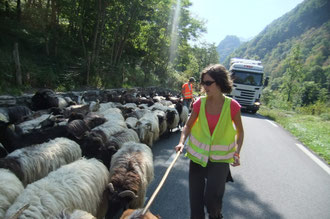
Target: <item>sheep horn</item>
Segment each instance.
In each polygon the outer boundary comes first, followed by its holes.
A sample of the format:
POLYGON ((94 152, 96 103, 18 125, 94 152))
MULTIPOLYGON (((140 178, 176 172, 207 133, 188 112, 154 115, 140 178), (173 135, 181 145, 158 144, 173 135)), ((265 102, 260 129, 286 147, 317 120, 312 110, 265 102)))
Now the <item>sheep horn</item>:
POLYGON ((114 187, 112 183, 110 183, 109 182, 108 187, 111 193, 113 193, 115 191, 114 187))
POLYGON ((17 211, 14 215, 9 218, 11 219, 18 219, 18 218, 23 212, 25 210, 31 205, 29 204, 27 204, 25 205, 17 211))
POLYGON ((121 192, 117 195, 122 198, 127 197, 131 197, 132 199, 137 198, 138 198, 137 194, 136 196, 135 193, 130 190, 126 190, 121 192))

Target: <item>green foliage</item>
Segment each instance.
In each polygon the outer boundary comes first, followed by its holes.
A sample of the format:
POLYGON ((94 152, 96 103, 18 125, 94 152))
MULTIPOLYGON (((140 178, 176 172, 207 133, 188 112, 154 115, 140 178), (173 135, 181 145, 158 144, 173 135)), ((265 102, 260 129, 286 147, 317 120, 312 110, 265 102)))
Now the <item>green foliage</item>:
POLYGON ((261 97, 261 102, 266 105, 269 105, 271 101, 275 99, 276 98, 275 95, 274 91, 269 87, 265 87, 267 88, 263 89, 261 97))
POLYGON ((301 141, 305 145, 308 147, 322 158, 330 165, 330 135, 329 137, 330 130, 329 111, 320 115, 322 116, 312 116, 294 112, 268 108, 269 107, 262 106, 258 113, 269 118, 275 121, 289 131, 301 141))
POLYGON ((320 113, 320 118, 324 121, 330 121, 330 113, 322 113, 321 115, 320 113))
POLYGON ((302 105, 306 106, 307 105, 311 105, 315 103, 318 100, 320 92, 320 88, 319 87, 315 82, 311 81, 306 81, 302 83, 301 94, 302 105))
POLYGON ((286 61, 286 70, 283 76, 284 80, 282 86, 282 91, 284 91, 287 95, 287 101, 291 103, 293 99, 292 96, 295 95, 298 90, 299 84, 301 80, 302 68, 300 47, 298 46, 294 48, 293 49, 291 53, 287 58, 286 61))
POLYGON ((270 24, 259 34, 255 38, 248 42, 243 44, 230 55, 225 61, 227 68, 231 57, 252 58, 258 56, 263 63, 265 74, 270 77, 270 90, 265 89, 264 94, 264 104, 282 109, 294 109, 303 106, 313 105, 319 100, 323 103, 329 102, 330 86, 330 60, 329 56, 330 52, 330 21, 329 19, 330 1, 324 0, 306 0, 300 4, 294 9, 270 24), (272 96, 269 92, 276 93, 275 100, 271 100, 272 96))
POLYGON ((330 114, 330 105, 329 103, 325 103, 320 101, 316 101, 316 103, 314 104, 309 105, 301 107, 297 107, 296 111, 299 113, 303 114, 312 115, 322 115, 325 117, 330 114))
POLYGON ((210 60, 217 60, 217 54, 213 52, 213 47, 208 45, 192 48, 187 42, 191 40, 197 40, 200 34, 205 32, 204 23, 194 18, 190 13, 189 8, 192 3, 188 0, 181 1, 179 22, 175 33, 171 33, 173 25, 173 12, 177 1, 169 0, 115 0, 110 2, 106 0, 94 1, 89 0, 69 1, 65 0, 55 1, 39 0, 41 1, 21 1, 20 19, 17 13, 15 1, 10 1, 8 11, 4 5, 0 5, 0 31, 2 35, 0 39, 0 60, 1 75, 0 90, 5 91, 4 86, 15 87, 15 68, 12 53, 14 43, 18 41, 23 78, 27 87, 46 87, 61 91, 75 89, 81 87, 95 87, 100 88, 166 85, 170 88, 183 81, 187 76, 199 74, 199 70, 203 68, 195 49, 205 46, 210 60), (169 63, 169 52, 173 34, 177 37, 176 58, 174 63, 169 63), (176 80, 179 76, 180 81, 176 80))

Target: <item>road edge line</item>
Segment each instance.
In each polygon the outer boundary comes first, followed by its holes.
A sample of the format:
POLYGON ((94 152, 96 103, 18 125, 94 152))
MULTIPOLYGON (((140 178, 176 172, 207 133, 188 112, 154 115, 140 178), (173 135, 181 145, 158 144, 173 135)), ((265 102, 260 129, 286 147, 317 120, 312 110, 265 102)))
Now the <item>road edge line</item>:
POLYGON ((277 125, 273 122, 269 120, 265 120, 267 121, 271 124, 276 127, 278 127, 278 125, 277 125))
POLYGON ((296 143, 296 146, 300 149, 308 156, 317 164, 325 171, 330 175, 330 169, 328 165, 327 165, 323 162, 316 156, 307 149, 301 144, 296 143))

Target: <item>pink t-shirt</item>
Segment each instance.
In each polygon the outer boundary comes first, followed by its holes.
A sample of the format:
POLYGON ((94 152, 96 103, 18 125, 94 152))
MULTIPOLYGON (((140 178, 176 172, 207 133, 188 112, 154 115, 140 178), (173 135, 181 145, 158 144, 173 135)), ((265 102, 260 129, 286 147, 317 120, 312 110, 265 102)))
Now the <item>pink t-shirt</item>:
MULTIPOLYGON (((206 110, 206 116, 208 123, 211 135, 212 135, 213 132, 220 117, 220 114, 222 113, 215 115, 209 114, 206 110)), ((232 120, 240 109, 241 107, 241 106, 236 100, 232 99, 231 104, 230 102, 231 116, 232 120)), ((198 100, 193 103, 193 111, 199 114, 201 103, 201 99, 199 98, 198 100)))

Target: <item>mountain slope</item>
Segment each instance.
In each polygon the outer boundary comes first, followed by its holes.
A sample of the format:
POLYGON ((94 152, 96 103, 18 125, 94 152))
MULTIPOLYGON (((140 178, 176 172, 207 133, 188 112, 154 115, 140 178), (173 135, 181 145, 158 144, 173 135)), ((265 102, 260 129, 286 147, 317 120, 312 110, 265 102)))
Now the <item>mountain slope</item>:
POLYGON ((284 60, 290 52, 293 47, 299 45, 301 50, 304 65, 312 64, 327 68, 329 65, 329 58, 330 26, 329 22, 330 14, 330 0, 306 0, 294 9, 283 16, 275 20, 270 24, 259 34, 255 38, 248 42, 243 44, 228 57, 225 62, 226 66, 228 67, 230 57, 254 58, 258 58, 263 61, 265 68, 265 72, 273 78, 280 77, 284 72, 284 60))
POLYGON ((237 48, 241 45, 241 43, 240 39, 236 36, 228 35, 230 36, 226 36, 224 40, 221 41, 217 47, 217 51, 220 57, 220 63, 223 63, 228 56, 229 55, 237 48))

